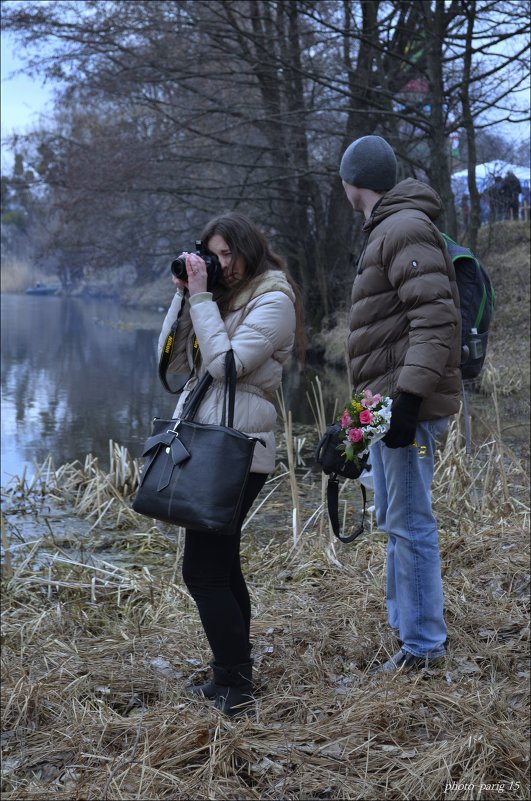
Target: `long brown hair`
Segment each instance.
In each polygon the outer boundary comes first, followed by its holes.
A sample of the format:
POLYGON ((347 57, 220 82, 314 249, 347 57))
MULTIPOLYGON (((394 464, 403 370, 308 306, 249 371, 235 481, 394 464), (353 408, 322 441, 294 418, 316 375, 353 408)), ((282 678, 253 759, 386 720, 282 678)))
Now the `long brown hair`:
POLYGON ((233 287, 217 286, 214 292, 214 296, 223 317, 231 308, 235 297, 243 289, 271 269, 283 271, 294 293, 295 299, 296 325, 295 337, 298 360, 304 362, 305 349, 306 345, 304 328, 302 300, 300 289, 292 277, 284 259, 272 250, 264 234, 249 218, 238 212, 228 212, 214 218, 207 223, 200 236, 204 246, 208 248, 208 241, 216 234, 221 236, 228 245, 234 261, 239 255, 243 258, 246 268, 243 280, 233 287))

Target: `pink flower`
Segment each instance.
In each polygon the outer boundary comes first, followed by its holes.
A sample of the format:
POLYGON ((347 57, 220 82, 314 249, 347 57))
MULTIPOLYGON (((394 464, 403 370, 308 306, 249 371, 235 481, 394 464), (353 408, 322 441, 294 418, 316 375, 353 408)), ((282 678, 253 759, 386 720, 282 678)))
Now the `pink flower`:
POLYGON ((381 399, 382 399, 380 394, 377 394, 373 396, 371 405, 374 406, 380 403, 381 399))
POLYGON ((363 439, 363 433, 361 429, 357 428, 354 428, 349 431, 348 436, 350 440, 354 443, 358 442, 363 439))
POLYGON ((373 400, 372 392, 370 389, 367 389, 363 390, 363 397, 360 402, 362 406, 366 407, 370 406, 373 400))
POLYGON ((361 425, 365 425, 371 422, 372 418, 372 414, 371 413, 368 409, 364 409, 364 410, 360 412, 359 418, 361 425))
POLYGON ((342 416, 341 419, 341 426, 342 428, 346 428, 351 425, 352 421, 352 419, 349 414, 345 411, 342 416))

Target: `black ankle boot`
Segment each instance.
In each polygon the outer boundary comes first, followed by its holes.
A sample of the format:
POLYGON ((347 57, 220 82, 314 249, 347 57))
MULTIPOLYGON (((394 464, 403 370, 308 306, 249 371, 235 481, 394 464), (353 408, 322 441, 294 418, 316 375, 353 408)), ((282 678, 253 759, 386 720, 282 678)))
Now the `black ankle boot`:
MULTIPOLYGON (((214 677, 207 682, 197 685, 189 685, 185 688, 185 692, 189 695, 197 697, 203 697, 209 699, 215 699, 217 692, 214 677)), ((210 664, 214 669, 214 661, 210 664)))
MULTIPOLYGON (((217 694, 214 677, 213 675, 212 678, 207 682, 197 685, 189 685, 185 688, 185 692, 190 695, 197 697, 203 697, 211 700, 215 698, 217 694)), ((211 669, 214 670, 215 661, 210 662, 211 669)))
POLYGON ((214 680, 216 691, 215 706, 230 717, 249 711, 254 700, 253 696, 252 673, 253 660, 236 665, 222 665, 213 664, 214 680))
MULTIPOLYGON (((190 685, 186 686, 185 691, 188 695, 203 697, 211 700, 217 697, 217 692, 214 675, 208 682, 197 685, 190 685)), ((248 644, 248 652, 249 660, 253 645, 250 641, 248 644)), ((212 661, 210 664, 213 670, 216 661, 212 661)))

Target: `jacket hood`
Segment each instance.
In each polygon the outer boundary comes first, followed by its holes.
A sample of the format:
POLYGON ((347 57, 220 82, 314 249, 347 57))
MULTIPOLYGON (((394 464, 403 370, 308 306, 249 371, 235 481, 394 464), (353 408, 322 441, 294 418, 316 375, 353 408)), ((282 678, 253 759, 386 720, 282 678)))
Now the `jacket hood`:
POLYGON ((438 193, 428 185, 415 179, 408 178, 398 183, 382 197, 363 227, 365 231, 369 230, 379 224, 382 220, 395 213, 406 209, 419 210, 425 214, 434 222, 442 212, 442 202, 438 193))
POLYGON ((276 291, 281 292, 288 296, 292 302, 295 302, 295 295, 284 272, 280 270, 269 270, 255 279, 235 296, 232 305, 232 311, 236 310, 246 305, 255 298, 267 292, 271 292, 276 291))

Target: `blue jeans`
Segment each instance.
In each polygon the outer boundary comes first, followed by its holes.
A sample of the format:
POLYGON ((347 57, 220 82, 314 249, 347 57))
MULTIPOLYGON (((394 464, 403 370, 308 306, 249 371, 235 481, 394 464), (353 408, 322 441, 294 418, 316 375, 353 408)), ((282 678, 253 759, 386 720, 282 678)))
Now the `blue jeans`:
POLYGON ((432 511, 431 488, 433 477, 436 439, 444 433, 448 425, 448 418, 422 422, 417 425, 415 445, 391 450, 381 440, 369 448, 373 476, 377 527, 388 535, 387 556, 386 599, 389 625, 398 630, 405 651, 417 656, 439 656, 445 653, 446 628, 443 612, 443 594, 439 552, 437 523, 432 511))

